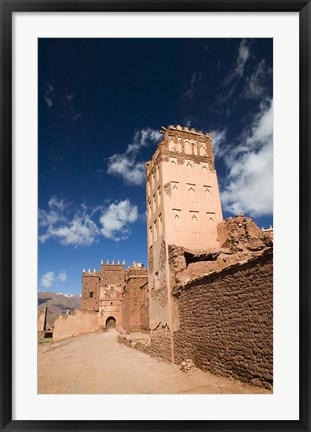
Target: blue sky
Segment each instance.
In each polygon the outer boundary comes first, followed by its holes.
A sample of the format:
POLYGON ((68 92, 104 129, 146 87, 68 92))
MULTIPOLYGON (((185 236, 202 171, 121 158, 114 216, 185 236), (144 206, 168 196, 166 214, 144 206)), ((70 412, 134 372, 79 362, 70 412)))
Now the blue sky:
POLYGON ((144 162, 150 159, 161 138, 159 131, 162 126, 179 124, 212 133, 216 167, 219 181, 224 218, 242 213, 255 219, 259 226, 268 227, 272 222, 273 196, 273 39, 39 39, 38 91, 39 195, 39 228, 38 243, 39 261, 38 290, 72 293, 81 293, 81 274, 83 268, 99 269, 100 260, 126 260, 126 266, 137 260, 147 265, 147 248, 145 212, 145 179, 144 162))

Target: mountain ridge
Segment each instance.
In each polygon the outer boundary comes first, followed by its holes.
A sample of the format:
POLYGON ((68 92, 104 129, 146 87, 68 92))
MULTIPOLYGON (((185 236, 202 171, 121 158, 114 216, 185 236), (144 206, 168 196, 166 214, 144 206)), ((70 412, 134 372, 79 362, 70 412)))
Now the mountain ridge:
POLYGON ((61 314, 65 313, 68 311, 73 312, 80 307, 81 303, 81 294, 74 294, 58 293, 51 291, 38 291, 38 312, 44 310, 42 309, 47 308, 47 322, 49 326, 53 326, 56 318, 61 314))

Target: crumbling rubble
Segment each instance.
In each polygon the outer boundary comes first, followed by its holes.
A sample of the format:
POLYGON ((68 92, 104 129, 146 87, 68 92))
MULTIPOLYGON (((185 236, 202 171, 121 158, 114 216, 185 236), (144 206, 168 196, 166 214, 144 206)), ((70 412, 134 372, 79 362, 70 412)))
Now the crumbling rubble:
POLYGON ((180 365, 180 369, 184 372, 187 373, 194 365, 194 363, 192 359, 187 359, 183 361, 182 361, 180 365))
POLYGON ((242 215, 239 215, 234 218, 231 217, 220 223, 217 228, 219 243, 221 248, 225 248, 234 253, 246 251, 253 252, 260 251, 268 247, 271 247, 273 243, 271 232, 262 230, 256 224, 252 219, 242 215))
POLYGON ((241 262, 247 261, 253 257, 262 254, 264 250, 271 248, 273 245, 273 233, 261 230, 252 219, 238 214, 235 218, 229 218, 219 224, 217 228, 219 244, 219 249, 190 250, 177 245, 169 245, 169 258, 172 281, 174 285, 181 285, 199 276, 203 276, 241 262))

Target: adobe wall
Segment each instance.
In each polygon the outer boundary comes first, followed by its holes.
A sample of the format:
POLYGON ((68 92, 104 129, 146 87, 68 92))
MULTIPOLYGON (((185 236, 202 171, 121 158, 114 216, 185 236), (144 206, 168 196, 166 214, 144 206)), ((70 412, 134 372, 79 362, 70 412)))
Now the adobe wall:
POLYGON ((116 322, 116 329, 122 332, 123 328, 122 303, 122 296, 121 292, 115 292, 115 296, 113 298, 101 300, 100 311, 100 320, 102 328, 107 328, 107 322, 108 318, 114 318, 116 322))
POLYGON ((106 287, 110 285, 114 285, 118 287, 123 287, 125 279, 125 274, 124 265, 122 264, 101 264, 101 285, 105 287, 106 287))
POLYGON ((46 330, 46 324, 47 312, 47 308, 42 309, 44 310, 39 310, 38 313, 38 331, 41 332, 46 330))
POLYGON ((163 325, 160 322, 159 326, 150 333, 150 355, 156 358, 166 361, 171 361, 171 337, 169 328, 167 324, 163 325))
POLYGON ((141 330, 144 331, 149 331, 149 308, 148 289, 148 282, 141 288, 145 290, 145 302, 141 304, 140 312, 140 316, 141 330))
POLYGON ((125 276, 124 264, 119 262, 115 265, 113 261, 112 264, 101 264, 100 296, 99 306, 101 326, 106 329, 106 323, 108 318, 113 317, 116 321, 116 328, 121 331, 123 328, 122 305, 122 293, 124 288, 125 276))
POLYGON ((203 277, 199 278, 174 289, 173 293, 179 305, 179 330, 174 333, 175 362, 179 363, 188 358, 192 359, 197 367, 219 375, 232 376, 242 381, 272 389, 273 375, 273 336, 272 331, 273 295, 273 255, 272 248, 265 251, 260 255, 240 264, 236 264, 203 277))
POLYGON ((55 321, 54 326, 53 337, 53 341, 56 342, 67 338, 84 334, 94 332, 99 328, 99 320, 98 313, 89 311, 76 310, 74 315, 62 315, 58 317, 55 321))
POLYGON ((123 328, 127 333, 150 329, 149 328, 148 296, 148 288, 147 284, 148 280, 148 270, 138 270, 130 268, 127 273, 125 288, 123 294, 122 306, 123 324, 123 328))
POLYGON ((82 294, 81 309, 97 311, 99 310, 99 296, 100 276, 100 272, 92 272, 83 272, 82 277, 82 294))

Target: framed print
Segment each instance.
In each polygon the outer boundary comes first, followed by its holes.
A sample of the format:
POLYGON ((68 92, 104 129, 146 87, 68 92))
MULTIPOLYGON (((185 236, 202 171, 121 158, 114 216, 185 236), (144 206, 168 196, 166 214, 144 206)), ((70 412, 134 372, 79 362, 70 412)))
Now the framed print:
POLYGON ((309 229, 310 1, 245 1, 213 2, 208 0, 201 2, 28 2, 1 1, 2 56, 1 223, 1 348, 1 430, 150 430, 175 428, 179 430, 268 430, 277 429, 310 430, 310 363, 309 229))

